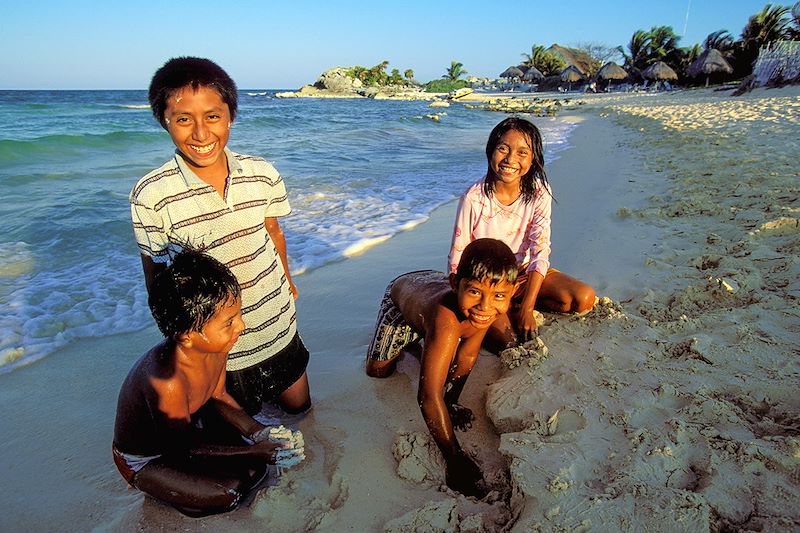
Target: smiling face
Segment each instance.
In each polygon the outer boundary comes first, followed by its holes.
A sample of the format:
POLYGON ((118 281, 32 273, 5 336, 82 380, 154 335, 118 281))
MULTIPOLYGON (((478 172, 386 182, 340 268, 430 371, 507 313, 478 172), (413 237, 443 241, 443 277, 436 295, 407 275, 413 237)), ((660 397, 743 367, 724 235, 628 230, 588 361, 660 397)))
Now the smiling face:
POLYGON ((167 129, 173 142, 193 171, 202 179, 208 180, 227 176, 227 161, 223 150, 227 143, 231 124, 231 118, 228 106, 215 89, 201 86, 194 90, 189 85, 177 90, 168 98, 164 116, 167 129))
POLYGON ((530 141, 524 133, 512 129, 503 134, 491 154, 490 167, 497 177, 497 185, 503 184, 507 186, 518 186, 521 178, 528 173, 533 162, 533 151, 530 145, 530 141))
POLYGON ((486 329, 501 315, 508 311, 514 291, 515 285, 504 280, 492 284, 489 280, 461 279, 457 281, 452 276, 451 283, 457 284, 454 288, 457 298, 458 309, 467 319, 471 325, 479 329, 486 329))
POLYGON ((189 334, 194 349, 207 353, 222 353, 227 354, 235 344, 244 329, 244 325, 241 315, 241 297, 234 300, 229 300, 220 306, 212 317, 205 323, 200 332, 194 331, 189 334))

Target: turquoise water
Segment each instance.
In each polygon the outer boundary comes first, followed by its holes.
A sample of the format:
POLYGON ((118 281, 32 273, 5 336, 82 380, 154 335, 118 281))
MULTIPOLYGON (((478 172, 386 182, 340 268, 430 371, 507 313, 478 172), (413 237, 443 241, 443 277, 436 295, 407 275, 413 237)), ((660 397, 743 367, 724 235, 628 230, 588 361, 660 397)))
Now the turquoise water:
MULTIPOLYGON (((151 323, 138 253, 130 224, 127 196, 137 179, 169 158, 174 150, 169 138, 151 116, 144 91, 0 91, 0 189, 3 199, 0 210, 0 373, 37 360, 75 338, 107 335, 141 329, 151 323)), ((243 91, 229 146, 235 151, 261 156, 273 162, 286 181, 293 213, 281 222, 286 235, 291 268, 297 274, 349 256, 426 220, 433 209, 456 197, 485 171, 484 147, 489 131, 505 115, 450 106, 439 123, 423 117, 431 112, 426 103, 361 100, 275 99, 272 94, 243 91)), ((548 160, 567 145, 571 125, 555 119, 536 119, 545 139, 548 160)))

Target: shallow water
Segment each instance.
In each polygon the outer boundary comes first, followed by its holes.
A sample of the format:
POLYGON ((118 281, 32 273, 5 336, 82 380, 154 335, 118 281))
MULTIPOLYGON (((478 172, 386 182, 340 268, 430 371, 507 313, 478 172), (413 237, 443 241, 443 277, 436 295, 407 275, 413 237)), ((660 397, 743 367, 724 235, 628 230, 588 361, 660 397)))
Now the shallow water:
MULTIPOLYGON (((151 116, 145 91, 0 91, 0 121, 7 126, 0 135, 0 222, 5 231, 0 236, 0 373, 41 358, 74 339, 138 330, 151 323, 138 254, 130 224, 127 196, 136 179, 165 162, 174 150, 169 138, 151 116)), ((274 163, 286 181, 293 213, 281 221, 287 240, 291 269, 297 274, 353 255, 427 219, 433 209, 453 199, 483 174, 485 166, 484 145, 490 129, 505 115, 450 106, 439 123, 423 117, 431 111, 425 102, 277 99, 262 91, 243 91, 229 146, 234 151, 262 156, 274 163)), ((571 125, 552 118, 535 119, 545 138, 548 161, 567 144, 571 125)))

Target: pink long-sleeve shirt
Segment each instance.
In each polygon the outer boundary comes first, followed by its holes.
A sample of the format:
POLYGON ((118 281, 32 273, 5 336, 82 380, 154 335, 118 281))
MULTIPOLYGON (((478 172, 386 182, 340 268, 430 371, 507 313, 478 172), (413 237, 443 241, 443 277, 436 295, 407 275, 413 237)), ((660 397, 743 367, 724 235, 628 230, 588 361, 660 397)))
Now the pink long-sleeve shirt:
POLYGON ((448 258, 449 272, 455 272, 464 249, 472 241, 481 238, 494 238, 505 242, 515 254, 518 265, 528 265, 527 272, 536 271, 545 277, 550 265, 551 204, 552 200, 550 192, 539 186, 533 200, 526 204, 521 197, 509 206, 502 205, 493 197, 487 197, 483 190, 484 178, 470 187, 461 198, 458 207, 450 252, 448 258))

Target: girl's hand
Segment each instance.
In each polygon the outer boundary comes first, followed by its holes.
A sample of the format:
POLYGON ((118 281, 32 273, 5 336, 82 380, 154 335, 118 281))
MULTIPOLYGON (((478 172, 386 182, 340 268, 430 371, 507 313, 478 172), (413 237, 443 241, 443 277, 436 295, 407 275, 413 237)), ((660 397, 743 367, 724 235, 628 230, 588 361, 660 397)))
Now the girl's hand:
POLYGON ((526 311, 521 309, 517 314, 516 319, 517 328, 521 344, 536 337, 538 329, 538 324, 533 311, 526 311))

